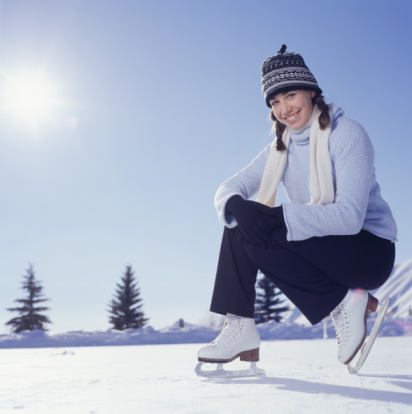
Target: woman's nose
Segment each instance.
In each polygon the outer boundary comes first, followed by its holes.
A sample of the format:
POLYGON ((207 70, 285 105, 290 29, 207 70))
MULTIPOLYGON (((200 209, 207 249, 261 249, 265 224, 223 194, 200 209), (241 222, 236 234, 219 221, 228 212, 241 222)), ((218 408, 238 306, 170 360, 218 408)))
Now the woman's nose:
POLYGON ((289 106, 287 102, 281 102, 281 113, 284 115, 286 115, 290 113, 291 109, 290 104, 289 106))

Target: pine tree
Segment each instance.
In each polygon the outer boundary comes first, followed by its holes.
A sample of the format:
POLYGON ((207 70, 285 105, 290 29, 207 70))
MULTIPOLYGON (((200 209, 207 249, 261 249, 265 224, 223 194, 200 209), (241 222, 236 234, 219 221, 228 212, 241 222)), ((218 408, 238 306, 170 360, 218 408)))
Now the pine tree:
POLYGON ((35 280, 35 273, 31 264, 26 271, 28 275, 24 275, 24 280, 22 283, 22 289, 27 291, 28 294, 26 298, 14 300, 15 302, 22 303, 21 307, 10 308, 6 309, 11 312, 17 312, 21 315, 8 321, 6 325, 12 325, 12 331, 16 333, 27 330, 35 330, 33 329, 48 330, 43 326, 46 324, 50 324, 51 322, 48 317, 41 314, 41 313, 50 309, 47 307, 35 305, 48 300, 48 299, 43 298, 42 287, 39 281, 35 280))
POLYGON ((284 294, 265 276, 263 275, 258 279, 257 286, 257 292, 255 304, 255 314, 254 318, 257 325, 263 323, 273 320, 277 322, 281 322, 282 318, 281 314, 290 308, 284 304, 285 299, 280 297, 284 294))
POLYGON ((109 318, 109 322, 113 325, 113 329, 122 330, 131 328, 136 329, 145 326, 149 319, 145 317, 144 313, 141 309, 142 307, 140 295, 140 290, 137 285, 132 268, 129 264, 126 269, 121 279, 121 283, 117 284, 116 292, 112 301, 111 299, 109 312, 111 315, 109 318))

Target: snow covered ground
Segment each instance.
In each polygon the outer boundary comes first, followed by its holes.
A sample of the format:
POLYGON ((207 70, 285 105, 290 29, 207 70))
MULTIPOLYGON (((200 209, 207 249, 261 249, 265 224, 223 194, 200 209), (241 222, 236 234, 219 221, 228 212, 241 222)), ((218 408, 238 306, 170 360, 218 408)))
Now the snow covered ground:
MULTIPOLYGON (((0 413, 51 414, 80 414, 209 413, 306 413, 327 414, 348 413, 410 413, 412 409, 412 335, 391 337, 379 337, 359 376, 350 375, 345 367, 336 360, 336 339, 291 340, 263 341, 261 347, 261 360, 258 365, 266 370, 266 376, 259 378, 210 380, 197 377, 194 372, 199 344, 40 348, 0 349, 0 413)), ((233 362, 238 368, 246 363, 233 362)))
MULTIPOLYGON (((182 344, 195 343, 204 343, 211 342, 220 331, 221 327, 211 327, 186 324, 184 328, 180 328, 177 321, 174 325, 160 330, 156 330, 149 326, 139 329, 95 331, 88 332, 84 331, 73 331, 62 333, 51 333, 40 330, 26 331, 17 334, 13 333, 0 335, 0 348, 9 348, 72 347, 138 345, 182 344)), ((272 321, 268 323, 257 325, 262 340, 274 340, 317 339, 323 337, 323 322, 313 326, 291 322, 279 323, 272 321)), ((412 318, 402 318, 394 319, 386 318, 383 322, 379 334, 381 336, 395 336, 412 335, 412 318)), ((326 319, 328 337, 335 338, 335 330, 330 317, 326 319)), ((368 317, 368 333, 372 329, 375 319, 368 317)))

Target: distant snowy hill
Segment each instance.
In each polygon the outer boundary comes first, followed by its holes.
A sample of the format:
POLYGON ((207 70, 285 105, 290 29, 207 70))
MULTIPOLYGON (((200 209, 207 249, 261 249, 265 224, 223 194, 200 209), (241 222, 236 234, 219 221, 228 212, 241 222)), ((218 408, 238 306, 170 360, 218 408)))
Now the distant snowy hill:
MULTIPOLYGON (((391 275, 387 282, 380 288, 371 293, 381 301, 388 297, 392 298, 390 304, 386 318, 398 318, 412 318, 412 259, 395 266, 391 275)), ((292 305, 291 311, 284 316, 284 321, 293 322, 300 324, 309 325, 309 323, 299 310, 292 305)))
POLYGON ((390 297, 391 301, 388 313, 388 317, 395 318, 403 318, 412 317, 412 259, 398 265, 396 265, 392 274, 386 283, 380 288, 373 293, 380 300, 390 297))
MULTIPOLYGON (((40 330, 26 331, 16 334, 10 334, 0 335, 0 348, 35 348, 76 347, 103 346, 173 344, 206 343, 211 342, 217 335, 221 328, 206 327, 187 324, 181 329, 177 323, 170 327, 159 330, 155 330, 150 326, 138 329, 131 329, 123 331, 112 330, 87 332, 83 331, 72 331, 64 333, 48 333, 40 330)), ((273 321, 257 326, 262 340, 285 340, 308 339, 318 339, 323 337, 323 327, 322 323, 313 326, 291 322, 279 323, 273 321)), ((406 319, 394 319, 388 318, 384 322, 380 332, 380 336, 407 336, 412 335, 412 318, 406 319)), ((329 318, 327 325, 327 333, 330 338, 334 338, 335 334, 333 325, 329 318)), ((373 324, 373 320, 368 320, 368 329, 370 330, 373 324)))

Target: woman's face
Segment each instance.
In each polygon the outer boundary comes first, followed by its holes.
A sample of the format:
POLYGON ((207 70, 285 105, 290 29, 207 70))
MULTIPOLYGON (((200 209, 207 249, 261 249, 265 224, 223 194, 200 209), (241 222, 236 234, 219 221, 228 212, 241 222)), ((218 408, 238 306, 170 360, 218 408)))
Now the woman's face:
POLYGON ((295 90, 278 94, 269 101, 273 112, 278 121, 293 129, 297 130, 306 124, 311 116, 313 108, 312 98, 316 95, 314 91, 300 90, 295 90))

